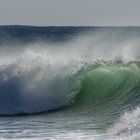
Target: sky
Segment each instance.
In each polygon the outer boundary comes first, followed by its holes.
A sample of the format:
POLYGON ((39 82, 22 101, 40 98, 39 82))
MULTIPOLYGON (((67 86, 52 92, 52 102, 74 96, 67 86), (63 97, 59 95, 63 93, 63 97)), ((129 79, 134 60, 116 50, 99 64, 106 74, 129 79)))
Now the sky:
POLYGON ((140 26, 140 0, 0 0, 0 25, 26 25, 47 26, 140 26))

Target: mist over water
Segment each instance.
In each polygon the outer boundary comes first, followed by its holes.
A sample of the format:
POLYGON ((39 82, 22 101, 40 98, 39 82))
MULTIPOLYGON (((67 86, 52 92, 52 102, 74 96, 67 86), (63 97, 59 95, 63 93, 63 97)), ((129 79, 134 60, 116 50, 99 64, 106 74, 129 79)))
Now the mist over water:
POLYGON ((0 115, 9 115, 43 113, 43 114, 32 116, 22 116, 10 118, 11 117, 1 117, 0 124, 0 136, 6 139, 15 138, 32 139, 42 137, 42 139, 74 139, 114 139, 120 140, 137 139, 139 136, 139 121, 140 81, 140 38, 140 27, 92 27, 78 27, 63 27, 59 28, 55 27, 48 28, 30 27, 1 27, 0 30, 0 41, 1 39, 0 46, 0 115))

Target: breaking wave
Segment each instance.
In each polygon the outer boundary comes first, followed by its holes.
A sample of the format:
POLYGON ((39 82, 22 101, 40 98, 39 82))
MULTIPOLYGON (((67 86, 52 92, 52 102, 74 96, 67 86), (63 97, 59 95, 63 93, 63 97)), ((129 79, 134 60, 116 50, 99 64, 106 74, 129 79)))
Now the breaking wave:
MULTIPOLYGON (((69 38, 69 40, 61 43, 57 43, 59 39, 62 40, 63 36, 56 40, 57 36, 56 34, 54 43, 53 44, 53 35, 49 37, 52 42, 43 41, 39 38, 38 40, 25 43, 26 37, 21 39, 23 41, 15 41, 20 39, 15 37, 13 42, 11 41, 12 37, 4 37, 4 43, 0 43, 0 115, 5 115, 28 114, 45 112, 57 109, 65 109, 71 112, 81 112, 94 117, 102 117, 107 118, 108 123, 105 120, 106 134, 114 137, 119 140, 138 139, 140 135, 139 131, 140 129, 140 110, 139 106, 140 100, 140 43, 139 35, 140 36, 138 29, 120 28, 102 28, 89 33, 75 37, 75 36, 69 38), (5 39, 9 39, 7 45, 5 39)), ((3 34, 1 34, 7 36, 7 33, 3 34)))
POLYGON ((81 36, 72 41, 62 44, 49 44, 40 42, 19 46, 1 46, 0 49, 0 114, 3 115, 45 112, 49 110, 57 109, 63 106, 74 106, 74 108, 78 107, 94 109, 101 106, 101 109, 113 111, 127 105, 135 105, 139 103, 140 87, 139 88, 140 80, 139 46, 140 42, 136 37, 129 36, 123 40, 121 40, 121 36, 127 33, 112 33, 100 31, 93 34, 81 36))

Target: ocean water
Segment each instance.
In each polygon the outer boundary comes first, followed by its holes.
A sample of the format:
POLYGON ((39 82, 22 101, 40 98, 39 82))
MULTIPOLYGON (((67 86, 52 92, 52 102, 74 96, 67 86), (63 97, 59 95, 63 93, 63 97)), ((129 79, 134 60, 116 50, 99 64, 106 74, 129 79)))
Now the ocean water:
POLYGON ((138 140, 140 137, 140 55, 140 27, 43 27, 21 26, 0 26, 0 139, 4 140, 13 139, 30 140, 34 139, 41 140, 69 140, 73 139, 78 140, 138 140))

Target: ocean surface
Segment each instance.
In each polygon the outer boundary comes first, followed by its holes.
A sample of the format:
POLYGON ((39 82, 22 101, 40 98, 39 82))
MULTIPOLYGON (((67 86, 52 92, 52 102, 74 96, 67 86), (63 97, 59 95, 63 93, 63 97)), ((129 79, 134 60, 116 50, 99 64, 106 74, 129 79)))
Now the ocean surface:
POLYGON ((139 140, 140 136, 140 27, 44 27, 22 26, 0 26, 0 140, 85 140, 139 140))

